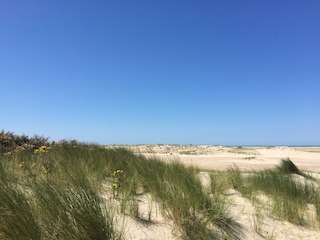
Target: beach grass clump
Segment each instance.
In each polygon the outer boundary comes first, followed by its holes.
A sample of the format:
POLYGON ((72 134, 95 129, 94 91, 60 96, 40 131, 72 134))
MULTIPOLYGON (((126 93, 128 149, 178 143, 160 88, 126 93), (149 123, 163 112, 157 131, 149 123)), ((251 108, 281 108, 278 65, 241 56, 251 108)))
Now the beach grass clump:
POLYGON ((187 167, 177 161, 167 163, 156 158, 147 158, 141 155, 134 155, 126 149, 114 149, 112 153, 119 156, 115 159, 108 162, 108 168, 114 170, 109 174, 113 177, 111 181, 117 184, 117 198, 120 202, 120 208, 122 213, 129 212, 132 217, 140 217, 138 206, 135 200, 137 195, 146 194, 150 194, 153 199, 158 202, 162 210, 163 215, 172 220, 180 231, 184 239, 213 239, 219 236, 234 236, 240 233, 240 229, 234 220, 227 214, 225 202, 222 198, 214 196, 210 193, 205 191, 198 177, 199 169, 192 167, 187 167), (118 176, 122 178, 120 182, 118 176))
MULTIPOLYGON (((12 151, 12 154, 0 154, 1 169, 0 198, 0 239, 121 239, 122 230, 114 225, 112 210, 105 200, 101 196, 101 180, 106 172, 106 163, 101 171, 96 165, 89 161, 96 161, 91 146, 77 146, 66 144, 62 145, 43 146, 31 150, 12 151)), ((97 159, 100 168, 105 160, 97 159)))
POLYGON ((41 227, 39 221, 38 223, 34 213, 34 209, 30 200, 26 195, 22 188, 21 190, 18 185, 11 184, 2 182, 0 185, 0 239, 41 239, 41 227))
MULTIPOLYGON (((209 174, 210 180, 210 191, 215 195, 223 194, 230 189, 234 188, 233 180, 230 181, 229 175, 224 171, 214 171, 209 174)), ((230 171, 229 172, 230 174, 230 171)))
POLYGON ((288 158, 289 159, 282 159, 280 165, 276 168, 281 172, 287 174, 294 174, 303 175, 303 174, 293 162, 288 158))
POLYGON ((178 161, 168 164, 157 159, 148 159, 144 164, 144 169, 141 173, 142 181, 148 190, 160 204, 165 215, 174 221, 175 224, 181 228, 184 239, 213 239, 219 236, 234 236, 240 233, 240 229, 234 220, 227 214, 225 202, 222 198, 211 195, 204 190, 198 177, 199 169, 192 167, 186 167, 178 161))
POLYGON ((112 218, 110 214, 105 208, 99 197, 92 189, 88 189, 88 185, 79 187, 78 188, 70 187, 63 190, 52 183, 43 182, 37 186, 35 193, 35 200, 36 198, 41 223, 45 223, 42 227, 45 238, 49 238, 54 234, 54 239, 117 239, 117 235, 114 230, 112 218))
POLYGON ((241 188, 243 183, 243 177, 241 172, 238 166, 234 165, 234 166, 228 169, 227 171, 227 175, 232 185, 232 188, 236 190, 241 188))
POLYGON ((246 197, 251 198, 255 198, 257 195, 262 193, 272 199, 271 211, 273 215, 286 220, 292 223, 302 225, 306 224, 306 215, 308 204, 314 204, 316 207, 317 201, 316 202, 317 196, 316 183, 304 173, 298 169, 290 159, 282 160, 280 165, 273 169, 269 169, 260 171, 253 171, 245 177, 242 178, 242 186, 238 190, 246 197))
POLYGON ((319 187, 316 195, 315 193, 314 205, 316 210, 316 218, 319 223, 320 223, 320 192, 319 194, 320 190, 319 187))
POLYGON ((233 189, 239 192, 244 197, 250 199, 255 206, 260 209, 264 204, 264 211, 277 218, 286 220, 292 223, 300 225, 305 225, 309 224, 313 221, 310 217, 310 206, 314 206, 316 218, 317 221, 320 222, 319 182, 309 174, 302 171, 289 159, 283 159, 279 165, 272 169, 268 169, 259 171, 251 171, 243 172, 235 165, 225 171, 210 172, 210 180, 211 178, 210 188, 212 192, 223 194, 229 189, 233 189), (263 195, 268 199, 266 203, 259 200, 263 195))

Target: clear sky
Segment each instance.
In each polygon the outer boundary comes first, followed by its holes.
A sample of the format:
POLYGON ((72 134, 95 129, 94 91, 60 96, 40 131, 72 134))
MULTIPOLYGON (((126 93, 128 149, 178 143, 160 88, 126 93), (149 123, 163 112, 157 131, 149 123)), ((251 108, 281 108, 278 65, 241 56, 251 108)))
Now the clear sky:
POLYGON ((320 1, 282 0, 261 1, 251 0, 207 0, 202 1, 180 0, 175 1, 129 0, 57 0, 53 1, 31 0, 3 0, 0 4, 0 129, 20 134, 49 136, 50 140, 71 139, 102 144, 208 144, 231 145, 320 145, 320 1))

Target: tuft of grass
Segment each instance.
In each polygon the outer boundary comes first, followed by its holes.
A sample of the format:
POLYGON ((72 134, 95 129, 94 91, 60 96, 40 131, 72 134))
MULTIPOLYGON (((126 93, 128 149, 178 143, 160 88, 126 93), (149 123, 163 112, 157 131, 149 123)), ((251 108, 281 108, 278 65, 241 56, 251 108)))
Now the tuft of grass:
POLYGON ((272 213, 280 218, 296 224, 302 225, 306 224, 305 216, 307 208, 307 204, 314 204, 316 207, 316 200, 317 192, 314 185, 306 174, 302 172, 296 167, 292 161, 288 159, 289 160, 282 160, 281 164, 274 169, 259 171, 254 171, 246 177, 242 177, 242 186, 238 189, 244 196, 250 199, 254 198, 258 193, 264 193, 272 199, 272 213), (305 178, 304 182, 298 180, 293 176, 297 174, 305 178))
POLYGON ((43 232, 46 237, 53 237, 57 239, 61 238, 66 239, 118 239, 120 235, 116 233, 114 229, 112 216, 107 210, 107 206, 101 200, 99 196, 86 185, 79 187, 66 187, 65 189, 61 189, 58 185, 46 182, 39 183, 35 189, 35 198, 37 202, 38 210, 39 220, 43 225, 43 232))
POLYGON ((41 229, 40 224, 37 220, 34 214, 34 210, 29 200, 30 200, 19 187, 12 184, 1 184, 0 189, 0 238, 3 239, 41 239, 41 229))
MULTIPOLYGON (((261 236, 263 236, 263 209, 261 205, 262 204, 257 204, 255 208, 254 217, 253 223, 255 232, 261 236)), ((252 201, 257 201, 255 200, 254 200, 252 201)))
POLYGON ((234 166, 228 169, 227 172, 228 178, 229 178, 233 188, 236 190, 241 188, 243 183, 243 178, 241 174, 241 172, 238 166, 234 165, 234 166))
POLYGON ((287 174, 294 174, 303 175, 303 174, 293 162, 288 158, 286 159, 282 159, 281 162, 280 166, 279 166, 276 168, 280 171, 279 172, 287 174))
MULTIPOLYGON (((272 215, 298 225, 305 225, 309 224, 311 220, 308 215, 308 205, 314 205, 316 212, 316 220, 320 223, 319 183, 311 176, 303 172, 289 159, 283 159, 280 164, 273 169, 254 171, 244 173, 236 166, 231 167, 227 171, 217 172, 213 172, 210 174, 211 182, 211 191, 220 194, 231 188, 232 188, 238 191, 245 197, 253 201, 256 208, 261 208, 261 203, 257 203, 256 198, 262 194, 266 195, 270 200, 268 208, 269 208, 272 215)), ((261 232, 259 217, 255 219, 254 224, 257 232, 261 232)))
POLYGON ((314 180, 316 180, 313 177, 308 174, 305 173, 299 170, 297 166, 288 158, 286 159, 282 159, 280 164, 277 168, 281 173, 288 174, 296 174, 301 176, 307 179, 314 180))
MULTIPOLYGON (((210 178, 210 191, 215 195, 217 195, 222 194, 231 188, 234 188, 235 186, 235 182, 234 184, 235 179, 234 179, 230 181, 230 179, 229 174, 233 174, 234 169, 232 169, 227 172, 228 173, 227 175, 225 171, 218 171, 212 172, 209 174, 210 178)), ((236 177, 240 177, 237 175, 236 173, 236 177)))
POLYGON ((157 159, 149 159, 143 164, 138 164, 142 167, 139 172, 142 178, 145 188, 159 201, 164 213, 173 220, 176 225, 182 230, 182 234, 185 239, 212 239, 222 234, 224 236, 233 236, 239 234, 240 229, 236 222, 229 217, 226 211, 226 207, 223 200, 215 195, 210 197, 209 193, 205 192, 198 177, 199 169, 192 167, 186 167, 177 161, 167 164, 157 159), (220 230, 217 232, 211 226, 211 224, 220 230))
POLYGON ((211 196, 209 192, 205 192, 198 177, 199 169, 192 167, 187 167, 177 161, 166 163, 156 158, 147 158, 143 156, 137 156, 123 149, 117 149, 121 154, 121 158, 118 158, 116 162, 109 162, 113 169, 122 169, 124 176, 123 182, 119 190, 119 196, 125 196, 119 199, 123 205, 122 212, 128 207, 130 213, 130 208, 134 210, 131 215, 139 218, 139 209, 135 208, 134 199, 135 194, 148 193, 160 204, 163 214, 172 220, 180 230, 184 238, 189 239, 200 239, 211 239, 215 236, 234 236, 240 233, 240 228, 232 218, 227 213, 223 199, 216 196, 211 196))

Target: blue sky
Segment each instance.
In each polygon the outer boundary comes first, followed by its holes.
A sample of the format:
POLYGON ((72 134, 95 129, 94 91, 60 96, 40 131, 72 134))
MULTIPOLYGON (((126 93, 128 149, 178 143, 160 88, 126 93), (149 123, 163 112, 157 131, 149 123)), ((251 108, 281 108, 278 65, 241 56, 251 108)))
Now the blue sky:
POLYGON ((235 0, 225 1, 161 1, 139 0, 109 1, 59 0, 55 1, 13 0, 0 2, 0 129, 20 134, 49 136, 51 140, 71 139, 102 144, 155 144, 160 143, 242 145, 320 145, 320 1, 315 0, 305 1, 292 0, 274 1, 235 0))

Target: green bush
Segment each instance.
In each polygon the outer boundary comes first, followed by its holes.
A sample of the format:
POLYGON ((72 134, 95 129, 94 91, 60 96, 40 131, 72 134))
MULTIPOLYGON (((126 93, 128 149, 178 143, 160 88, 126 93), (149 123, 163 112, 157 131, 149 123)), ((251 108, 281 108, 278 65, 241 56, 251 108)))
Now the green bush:
POLYGON ((3 130, 1 130, 0 135, 0 153, 10 152, 16 150, 14 149, 18 147, 23 148, 38 148, 42 146, 43 145, 50 145, 49 141, 48 140, 49 138, 43 136, 35 135, 33 137, 29 137, 26 135, 17 135, 12 132, 6 132, 3 130))

